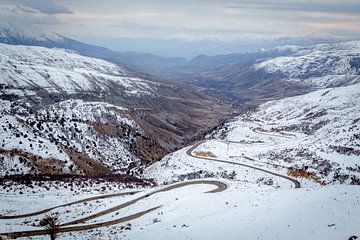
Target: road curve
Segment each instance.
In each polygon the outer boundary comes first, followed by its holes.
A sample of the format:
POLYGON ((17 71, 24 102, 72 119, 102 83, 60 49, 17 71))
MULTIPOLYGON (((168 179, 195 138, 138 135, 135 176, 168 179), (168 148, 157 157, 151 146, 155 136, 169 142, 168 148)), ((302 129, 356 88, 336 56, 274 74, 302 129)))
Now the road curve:
POLYGON ((197 181, 181 182, 173 185, 167 186, 163 188, 144 195, 114 207, 105 210, 73 221, 62 224, 62 226, 72 225, 82 223, 87 221, 119 210, 127 207, 134 204, 139 201, 160 192, 166 192, 175 189, 190 185, 205 184, 209 184, 214 185, 217 187, 215 189, 208 192, 208 193, 212 193, 224 191, 227 187, 227 185, 221 182, 217 181, 205 180, 201 180, 203 181, 197 181))
POLYGON ((273 172, 272 172, 268 170, 253 166, 241 163, 224 160, 213 158, 204 157, 195 155, 192 153, 197 147, 207 141, 200 141, 194 145, 186 151, 186 154, 192 157, 204 160, 210 161, 223 163, 241 166, 250 168, 267 173, 268 174, 274 175, 274 176, 282 178, 292 182, 294 184, 294 188, 300 188, 301 186, 299 181, 288 176, 273 172))
MULTIPOLYGON (((205 184, 210 185, 214 185, 215 188, 204 193, 212 193, 221 192, 227 189, 227 185, 219 181, 211 180, 199 180, 197 181, 192 181, 182 182, 170 185, 141 196, 137 198, 124 203, 112 208, 105 210, 77 220, 70 222, 62 224, 59 229, 59 233, 68 232, 87 230, 102 227, 108 226, 125 222, 138 218, 157 209, 162 206, 157 206, 128 216, 112 220, 98 223, 84 225, 74 226, 67 226, 70 225, 82 223, 88 220, 93 219, 118 210, 129 206, 134 204, 139 201, 161 192, 165 192, 173 190, 179 188, 191 185, 205 184)), ((46 230, 35 230, 31 231, 22 231, 16 232, 0 233, 1 236, 5 236, 10 238, 27 237, 47 234, 46 230)))
POLYGON ((276 135, 271 132, 267 131, 265 131, 265 130, 261 128, 261 130, 258 128, 252 128, 252 131, 256 133, 270 136, 279 137, 290 139, 292 138, 296 138, 296 135, 287 133, 280 131, 278 132, 279 134, 280 135, 276 135))
POLYGON ((38 215, 43 214, 55 209, 59 208, 73 205, 78 204, 85 202, 89 202, 91 201, 109 198, 115 197, 128 195, 132 195, 137 193, 140 191, 133 191, 131 192, 116 193, 114 194, 101 195, 93 197, 83 199, 56 206, 49 208, 30 213, 18 215, 0 215, 0 219, 13 219, 29 217, 38 215))
MULTIPOLYGON (((80 226, 62 227, 58 229, 58 233, 70 232, 87 230, 108 226, 125 222, 136 219, 159 208, 161 206, 157 206, 157 207, 152 208, 124 217, 116 219, 109 221, 93 224, 84 225, 80 226)), ((4 233, 0 233, 0 236, 4 236, 13 239, 21 237, 29 237, 48 234, 49 233, 45 230, 33 230, 29 231, 24 231, 14 232, 4 233)))
POLYGON ((264 126, 264 122, 261 120, 257 119, 257 121, 253 120, 242 120, 245 122, 251 123, 256 125, 260 127, 255 128, 251 128, 252 131, 259 134, 269 135, 277 137, 292 138, 296 138, 296 135, 288 133, 281 131, 277 132, 281 135, 276 135, 272 134, 272 132, 265 131, 262 127, 264 126), (258 123, 261 122, 263 123, 258 123))

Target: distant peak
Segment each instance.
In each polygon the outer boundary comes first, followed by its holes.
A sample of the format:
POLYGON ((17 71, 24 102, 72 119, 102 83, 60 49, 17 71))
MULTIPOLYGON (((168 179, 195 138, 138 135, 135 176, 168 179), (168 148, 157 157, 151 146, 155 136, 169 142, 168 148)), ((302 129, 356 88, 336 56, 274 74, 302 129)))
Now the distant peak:
POLYGON ((12 40, 23 41, 29 41, 34 42, 32 41, 47 42, 58 42, 63 41, 63 38, 57 34, 51 33, 46 32, 32 25, 27 25, 11 23, 0 23, 0 38, 12 40))

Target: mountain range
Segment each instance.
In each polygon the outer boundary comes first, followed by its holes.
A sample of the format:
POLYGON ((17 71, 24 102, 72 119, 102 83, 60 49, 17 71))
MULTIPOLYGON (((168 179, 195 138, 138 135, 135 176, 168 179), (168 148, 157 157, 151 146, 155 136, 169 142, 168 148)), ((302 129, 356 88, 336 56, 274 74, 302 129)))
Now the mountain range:
MULTIPOLYGON (((49 34, 41 31, 13 26, 0 28, 0 87, 3 108, 2 113, 2 129, 9 134, 3 141, 4 155, 14 154, 14 150, 19 150, 3 173, 9 172, 25 153, 60 162, 56 172, 70 172, 83 175, 86 169, 93 174, 109 171, 122 172, 145 166, 174 150, 202 137, 229 117, 253 109, 266 101, 299 95, 323 88, 348 86, 359 83, 360 49, 358 41, 307 46, 287 46, 247 53, 212 56, 199 56, 190 61, 133 53, 119 53, 100 47, 90 45, 55 34, 49 34), (37 138, 53 147, 51 151, 40 146, 35 149, 33 142, 37 138), (116 144, 123 147, 109 155, 113 141, 121 141, 116 144), (25 128, 27 132, 25 139, 21 130, 9 130, 10 124, 15 129, 25 128), (101 166, 96 165, 95 170, 89 167, 89 162, 99 162, 101 166), (70 158, 73 153, 82 160, 77 162, 70 158), (119 163, 114 162, 121 154, 125 155, 119 163), (145 67, 140 71, 135 71, 140 65, 140 61, 145 67), (91 145, 97 146, 95 151, 87 151, 91 145), (15 142, 22 142, 22 148, 17 148, 15 142), (129 55, 135 58, 136 64, 128 59, 129 55), (150 62, 158 67, 151 70, 150 62), (56 130, 57 134, 49 133, 56 130), (97 136, 95 141, 91 136, 97 136), (90 119, 87 115, 93 115, 90 119)), ((31 166, 32 171, 45 171, 44 166, 27 161, 27 166, 31 166)))
POLYGON ((0 30, 0 238, 40 237, 50 232, 44 229, 44 222, 55 218, 61 239, 322 239, 356 239, 359 233, 360 207, 360 162, 360 41, 319 44, 308 46, 282 46, 245 53, 237 53, 212 56, 201 55, 190 60, 135 53, 120 53, 40 30, 11 26, 0 30))
MULTIPOLYGON (((19 166, 17 157, 22 157, 28 160, 22 162, 34 172, 46 173, 101 174, 114 170, 123 172, 140 165, 145 165, 158 159, 168 152, 181 146, 204 134, 224 119, 231 112, 228 105, 205 94, 202 88, 190 87, 180 83, 169 82, 134 71, 125 66, 100 59, 82 55, 77 51, 60 48, 68 45, 67 39, 57 35, 48 35, 40 32, 22 31, 4 31, 0 33, 2 43, 0 47, 0 89, 3 108, 1 109, 3 129, 6 136, 3 140, 3 156, 14 156, 15 165, 19 166), (36 165, 30 158, 51 159, 59 164, 56 170, 43 166, 46 162, 38 160, 36 165), (114 151, 110 150, 115 141, 122 141, 116 145, 125 146, 114 151), (95 151, 86 151, 94 144, 100 148, 95 151), (41 138, 39 146, 35 144, 37 138, 41 138), (115 165, 111 159, 121 159, 115 165), (27 129, 25 136, 19 129, 27 129), (54 150, 43 148, 43 143, 54 150), (79 162, 69 161, 79 157, 79 162), (21 148, 15 146, 21 142, 21 148), (84 140, 84 134, 89 135, 84 140), (112 157, 106 154, 110 151, 112 157), (96 143, 95 136, 100 142, 96 143), (83 115, 79 115, 80 108, 83 115), (43 46, 30 46, 33 44, 43 46), (56 135, 53 131, 60 132, 56 135)), ((11 163, 2 173, 5 174, 15 167, 11 163)), ((20 169, 18 173, 23 173, 20 169)))

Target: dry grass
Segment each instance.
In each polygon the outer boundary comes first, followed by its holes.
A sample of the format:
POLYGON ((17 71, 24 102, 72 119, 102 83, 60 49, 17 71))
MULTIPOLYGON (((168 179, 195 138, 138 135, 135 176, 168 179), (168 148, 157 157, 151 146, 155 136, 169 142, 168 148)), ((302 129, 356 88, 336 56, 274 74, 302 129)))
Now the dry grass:
POLYGON ((124 131, 120 126, 112 124, 107 124, 99 123, 95 122, 90 124, 98 133, 112 137, 123 138, 124 136, 124 131))
POLYGON ((288 175, 294 177, 302 177, 307 179, 313 181, 322 185, 325 185, 325 183, 321 180, 322 179, 315 174, 316 173, 311 173, 301 169, 289 169, 288 171, 288 175))
POLYGON ((98 162, 86 155, 78 152, 72 149, 68 149, 64 148, 62 149, 67 153, 70 158, 81 171, 87 176, 94 176, 106 174, 110 172, 111 172, 107 167, 98 162))
POLYGON ((199 152, 195 152, 193 153, 197 156, 206 157, 216 158, 217 156, 211 152, 209 151, 197 151, 199 152))

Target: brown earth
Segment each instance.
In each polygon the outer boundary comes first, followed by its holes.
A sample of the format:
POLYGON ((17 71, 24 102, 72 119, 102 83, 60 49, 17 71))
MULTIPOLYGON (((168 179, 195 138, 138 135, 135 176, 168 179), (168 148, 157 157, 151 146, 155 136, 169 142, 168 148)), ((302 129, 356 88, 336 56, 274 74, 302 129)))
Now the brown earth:
POLYGON ((75 164, 81 172, 88 176, 90 176, 103 175, 111 172, 111 170, 107 167, 96 161, 92 159, 88 156, 84 154, 78 152, 72 149, 64 148, 63 147, 64 153, 65 151, 70 158, 75 164))
POLYGON ((23 157, 33 168, 37 170, 39 174, 62 174, 63 172, 64 166, 64 162, 58 159, 52 158, 47 158, 45 159, 40 156, 35 155, 21 150, 15 149, 10 150, 0 149, 0 154, 9 156, 14 157, 14 156, 23 157))

